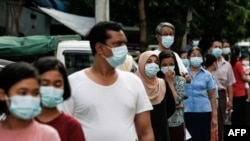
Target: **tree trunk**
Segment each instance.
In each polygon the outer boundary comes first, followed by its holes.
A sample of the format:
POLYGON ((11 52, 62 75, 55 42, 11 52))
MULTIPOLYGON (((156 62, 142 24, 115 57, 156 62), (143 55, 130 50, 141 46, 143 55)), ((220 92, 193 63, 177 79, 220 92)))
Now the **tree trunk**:
POLYGON ((146 22, 146 17, 144 4, 144 0, 138 0, 139 19, 140 21, 139 20, 140 26, 140 48, 144 47, 145 44, 147 40, 146 27, 147 23, 146 22))
POLYGON ((109 9, 109 0, 95 0, 95 15, 96 23, 97 23, 101 21, 108 21, 110 20, 109 9))
POLYGON ((181 49, 185 49, 185 47, 187 43, 187 34, 189 33, 190 23, 192 19, 192 11, 190 10, 187 11, 186 24, 186 30, 183 37, 182 42, 182 44, 181 49))

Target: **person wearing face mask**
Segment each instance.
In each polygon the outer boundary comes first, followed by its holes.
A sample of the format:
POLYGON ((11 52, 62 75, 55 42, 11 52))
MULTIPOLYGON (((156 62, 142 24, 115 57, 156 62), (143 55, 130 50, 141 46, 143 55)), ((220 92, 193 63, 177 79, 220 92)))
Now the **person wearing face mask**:
MULTIPOLYGON (((175 29, 174 25, 168 22, 162 22, 156 27, 155 32, 155 36, 158 42, 159 48, 153 51, 155 51, 158 55, 161 51, 166 50, 171 50, 170 48, 174 42, 175 29)), ((186 68, 183 63, 179 56, 176 52, 174 52, 176 59, 178 63, 180 73, 185 79, 188 84, 190 81, 191 80, 186 68)))
POLYGON ((222 47, 222 53, 225 60, 228 61, 230 60, 230 53, 231 55, 230 45, 229 41, 225 39, 223 39, 222 42, 223 42, 222 47))
POLYGON ((192 80, 191 79, 191 83, 187 83, 185 86, 185 91, 188 97, 188 98, 184 100, 184 116, 185 124, 187 129, 190 133, 192 137, 189 141, 210 141, 211 134, 211 130, 217 126, 217 113, 215 93, 215 87, 213 79, 211 74, 202 67, 203 59, 203 55, 201 49, 197 47, 193 47, 188 53, 188 56, 190 60, 190 66, 187 68, 192 80))
POLYGON ((195 32, 190 32, 189 34, 188 32, 187 39, 187 44, 185 48, 185 49, 187 52, 191 49, 193 48, 191 47, 198 47, 199 45, 200 40, 200 36, 195 32))
POLYGON ((41 113, 40 99, 39 90, 39 77, 36 69, 31 65, 27 63, 23 62, 18 62, 7 65, 3 68, 0 73, 0 114, 5 113, 6 118, 0 121, 0 140, 7 141, 9 140, 14 141, 61 141, 57 131, 53 128, 47 125, 41 124, 34 120, 35 117, 41 113))
MULTIPOLYGON (((218 66, 217 65, 217 58, 212 54, 206 54, 204 57, 204 62, 203 64, 205 69, 212 74, 212 73, 212 72, 216 70, 218 66)), ((211 140, 209 141, 218 141, 218 126, 217 126, 213 128, 211 128, 211 140)), ((218 107, 218 100, 219 96, 218 95, 218 86, 214 76, 212 75, 213 79, 213 82, 215 86, 215 92, 216 104, 217 109, 218 107)))
POLYGON ((86 38, 90 41, 90 46, 94 57, 94 61, 93 65, 89 67, 69 75, 69 81, 72 89, 72 93, 71 97, 59 106, 61 110, 73 116, 79 120, 84 130, 84 134, 87 141, 128 141, 132 140, 149 141, 154 141, 154 135, 151 124, 150 112, 153 108, 148 97, 142 81, 133 73, 116 69, 116 67, 124 63, 128 52, 126 44, 127 43, 127 39, 120 24, 108 21, 102 21, 104 22, 99 22, 91 28, 86 38))
POLYGON ((218 40, 214 40, 211 44, 211 45, 210 49, 212 54, 216 56, 217 60, 218 67, 213 73, 214 76, 218 85, 218 90, 219 100, 218 105, 218 115, 219 141, 224 141, 224 129, 225 115, 226 111, 230 111, 232 109, 233 105, 232 101, 233 93, 233 84, 236 82, 235 79, 232 67, 228 61, 226 61, 222 55, 222 42, 218 40))
POLYGON ((62 141, 71 141, 75 140, 80 141, 85 141, 85 139, 81 125, 76 119, 62 112, 57 109, 57 105, 61 104, 65 100, 66 100, 71 96, 71 92, 70 87, 67 76, 67 73, 63 64, 58 60, 54 57, 43 57, 36 61, 32 64, 37 68, 40 75, 40 79, 41 83, 40 90, 42 110, 41 114, 35 118, 38 122, 49 125, 55 128, 58 132, 62 141))
POLYGON ((172 73, 168 73, 168 80, 167 78, 168 83, 165 83, 164 79, 158 78, 157 79, 157 74, 160 70, 158 65, 159 61, 158 57, 155 53, 154 51, 146 51, 141 54, 139 58, 138 63, 139 66, 137 72, 136 70, 136 74, 142 81, 146 90, 149 99, 150 99, 152 106, 153 104, 153 109, 150 113, 151 117, 151 121, 153 130, 154 131, 155 141, 170 141, 169 135, 168 124, 166 119, 168 118, 174 113, 175 109, 175 101, 174 97, 172 93, 173 84, 171 80, 172 78, 172 73))
POLYGON ((241 50, 239 46, 233 46, 231 49, 232 53, 231 60, 230 60, 233 70, 234 75, 236 80, 236 83, 233 84, 233 111, 231 117, 231 121, 232 125, 246 125, 248 119, 246 119, 247 115, 246 110, 247 112, 247 106, 246 102, 247 96, 245 82, 250 82, 250 79, 249 79, 244 71, 243 64, 245 60, 249 60, 249 55, 244 53, 240 56, 241 50))
POLYGON ((186 68, 190 65, 190 62, 188 58, 188 52, 184 50, 180 50, 182 51, 178 51, 180 52, 178 53, 180 57, 181 58, 183 63, 186 68))
POLYGON ((176 75, 175 76, 173 80, 174 88, 173 92, 175 99, 175 110, 174 114, 170 117, 168 118, 168 122, 170 134, 170 140, 173 141, 185 141, 185 135, 184 116, 184 109, 183 100, 187 98, 184 89, 185 91, 185 86, 186 82, 184 78, 180 75, 178 65, 174 55, 172 51, 162 51, 159 55, 159 59, 161 71, 161 73, 165 74, 169 71, 176 75))

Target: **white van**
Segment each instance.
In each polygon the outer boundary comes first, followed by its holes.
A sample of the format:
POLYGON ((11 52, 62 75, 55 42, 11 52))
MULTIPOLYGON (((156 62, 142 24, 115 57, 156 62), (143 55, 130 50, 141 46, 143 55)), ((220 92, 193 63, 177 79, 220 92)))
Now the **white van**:
POLYGON ((239 46, 241 50, 241 53, 248 54, 250 55, 250 42, 248 41, 241 41, 234 44, 238 46, 239 46))
MULTIPOLYGON (((72 74, 72 73, 77 71, 88 67, 92 65, 94 61, 94 58, 91 50, 89 41, 85 40, 65 40, 67 41, 62 41, 58 43, 56 54, 56 58, 60 60, 65 66, 67 70, 68 74, 72 74)), ((132 61, 132 65, 131 72, 136 72, 136 71, 138 67, 137 63, 133 60, 132 61)))
POLYGON ((94 58, 92 54, 89 41, 83 40, 65 40, 67 41, 62 41, 58 43, 57 51, 56 52, 56 56, 65 66, 67 70, 68 74, 70 74, 77 71, 90 66, 94 63, 93 62, 94 58))

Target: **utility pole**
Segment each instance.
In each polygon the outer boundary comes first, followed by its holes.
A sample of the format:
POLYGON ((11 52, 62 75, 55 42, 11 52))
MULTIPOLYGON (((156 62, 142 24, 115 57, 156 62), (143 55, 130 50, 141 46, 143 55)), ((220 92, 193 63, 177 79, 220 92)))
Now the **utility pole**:
POLYGON ((101 21, 108 21, 110 20, 109 9, 109 0, 95 0, 95 15, 96 23, 97 23, 101 21))

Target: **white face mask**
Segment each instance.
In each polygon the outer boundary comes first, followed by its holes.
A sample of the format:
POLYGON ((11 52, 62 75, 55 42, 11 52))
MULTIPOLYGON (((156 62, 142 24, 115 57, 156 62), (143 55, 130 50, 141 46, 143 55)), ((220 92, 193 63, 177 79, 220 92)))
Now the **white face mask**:
POLYGON ((245 66, 249 66, 249 61, 245 60, 242 60, 242 64, 245 66))
POLYGON ((162 41, 161 41, 163 46, 166 48, 170 48, 174 42, 174 37, 172 36, 162 36, 162 41))
POLYGON ((230 48, 228 46, 227 48, 223 48, 222 51, 224 55, 231 53, 230 52, 230 48))
POLYGON ((199 40, 193 40, 193 45, 194 47, 198 47, 199 43, 199 40))
POLYGON ((166 72, 170 70, 170 71, 174 72, 175 66, 168 66, 164 67, 161 67, 161 71, 165 74, 166 74, 166 72))
POLYGON ((112 48, 111 48, 107 46, 110 50, 111 49, 113 55, 109 57, 107 57, 103 56, 110 65, 115 68, 116 67, 122 64, 123 64, 126 59, 126 58, 128 51, 127 46, 125 45, 123 45, 118 47, 112 48))

